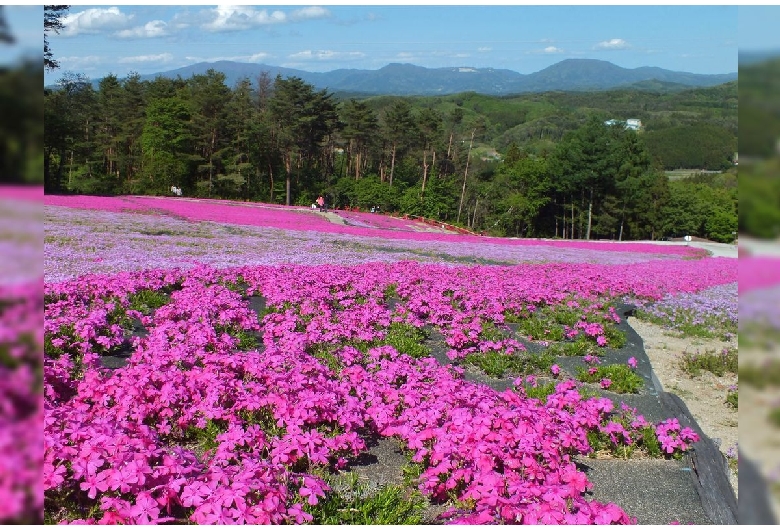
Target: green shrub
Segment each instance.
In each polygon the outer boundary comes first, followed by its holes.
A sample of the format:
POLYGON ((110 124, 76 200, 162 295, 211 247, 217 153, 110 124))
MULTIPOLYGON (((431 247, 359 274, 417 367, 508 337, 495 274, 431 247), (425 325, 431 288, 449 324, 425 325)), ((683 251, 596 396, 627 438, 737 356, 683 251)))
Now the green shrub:
POLYGON ((708 371, 720 377, 728 373, 738 373, 738 355, 737 350, 726 348, 720 354, 713 351, 708 351, 704 353, 690 353, 686 352, 683 354, 682 369, 692 377, 696 377, 700 375, 702 371, 708 371))

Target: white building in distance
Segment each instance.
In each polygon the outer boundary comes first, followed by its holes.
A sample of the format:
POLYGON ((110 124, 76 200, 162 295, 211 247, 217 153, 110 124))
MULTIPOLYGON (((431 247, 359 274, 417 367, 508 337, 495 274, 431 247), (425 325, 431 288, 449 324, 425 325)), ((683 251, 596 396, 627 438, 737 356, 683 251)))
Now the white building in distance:
POLYGON ((641 120, 637 119, 629 119, 624 121, 611 119, 603 123, 608 126, 612 126, 621 124, 625 127, 623 128, 637 131, 642 128, 642 124, 641 120))

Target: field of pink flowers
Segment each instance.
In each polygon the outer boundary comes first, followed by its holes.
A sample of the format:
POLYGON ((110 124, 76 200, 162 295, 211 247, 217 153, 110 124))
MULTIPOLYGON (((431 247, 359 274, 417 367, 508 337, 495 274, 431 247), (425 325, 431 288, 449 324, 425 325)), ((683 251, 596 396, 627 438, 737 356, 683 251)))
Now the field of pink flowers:
MULTIPOLYGON (((209 201, 194 202, 149 198, 47 198, 45 246, 44 398, 44 488, 46 522, 147 524, 168 522, 236 524, 327 522, 349 510, 333 483, 376 438, 396 440, 407 459, 406 475, 425 502, 446 506, 439 522, 551 524, 631 523, 633 518, 620 507, 587 497, 593 486, 575 460, 598 449, 624 455, 634 451, 660 458, 679 458, 698 437, 673 418, 653 423, 592 389, 611 388, 608 378, 589 386, 558 365, 548 346, 591 363, 622 346, 616 303, 628 298, 652 302, 736 283, 735 261, 692 254, 690 249, 629 244, 512 241, 333 224, 312 212, 209 201), (498 391, 467 376, 474 369, 511 380, 507 390, 498 391)), ((636 359, 615 367, 633 376, 636 359)))
MULTIPOLYGON (((548 247, 552 249, 574 249, 592 251, 623 252, 680 257, 702 257, 702 252, 695 248, 683 247, 662 247, 650 244, 571 241, 544 241, 498 238, 489 238, 432 232, 420 232, 408 231, 408 221, 391 219, 380 228, 368 228, 331 223, 321 216, 307 208, 212 200, 151 197, 83 197, 45 196, 45 204, 49 205, 117 212, 127 211, 155 213, 192 222, 207 221, 247 226, 267 227, 300 231, 314 231, 327 234, 341 234, 394 240, 407 240, 421 242, 455 242, 467 245, 480 245, 487 242, 509 247, 548 247)), ((354 216, 355 212, 345 212, 344 216, 354 216)))
POLYGON ((255 207, 242 203, 226 203, 222 201, 182 202, 178 199, 74 197, 46 196, 45 242, 46 282, 59 281, 91 272, 108 273, 155 268, 188 267, 198 263, 211 265, 219 268, 249 264, 263 265, 288 263, 310 265, 335 263, 348 264, 410 260, 435 263, 467 264, 574 263, 626 264, 649 261, 697 257, 697 250, 686 247, 666 247, 648 244, 512 240, 393 229, 368 229, 332 223, 310 211, 280 207, 255 207))

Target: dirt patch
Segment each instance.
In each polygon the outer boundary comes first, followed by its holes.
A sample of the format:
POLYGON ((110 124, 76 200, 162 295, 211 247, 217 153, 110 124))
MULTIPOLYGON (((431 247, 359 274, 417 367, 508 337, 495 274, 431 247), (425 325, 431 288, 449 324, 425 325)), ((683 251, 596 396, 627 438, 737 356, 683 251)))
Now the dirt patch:
MULTIPOLYGON (((641 321, 631 316, 627 321, 643 339, 645 351, 653 367, 653 371, 664 391, 678 395, 685 403, 704 433, 716 443, 723 454, 736 445, 739 438, 739 412, 725 403, 726 395, 729 387, 737 383, 738 379, 737 374, 727 374, 722 377, 718 377, 709 372, 703 372, 700 376, 692 377, 682 369, 681 364, 684 352, 691 353, 713 351, 719 352, 726 348, 736 348, 736 340, 725 342, 718 340, 674 336, 659 326, 641 321)), ((737 475, 731 472, 729 478, 734 491, 738 493, 737 475)))

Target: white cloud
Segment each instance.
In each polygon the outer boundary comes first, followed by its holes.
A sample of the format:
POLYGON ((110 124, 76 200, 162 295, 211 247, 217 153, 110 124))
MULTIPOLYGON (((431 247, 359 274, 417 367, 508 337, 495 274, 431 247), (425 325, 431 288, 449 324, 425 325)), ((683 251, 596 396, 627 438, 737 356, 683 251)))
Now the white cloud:
POLYGON ((471 56, 470 54, 466 53, 456 53, 458 54, 454 54, 453 57, 458 58, 467 58, 471 56))
POLYGON ((483 53, 492 51, 492 48, 490 47, 480 47, 476 49, 478 50, 476 51, 481 52, 483 53))
POLYGON ((118 7, 112 7, 107 9, 97 8, 92 8, 76 13, 69 14, 63 17, 62 21, 64 28, 59 34, 64 37, 71 37, 83 34, 96 34, 108 31, 114 31, 124 29, 132 23, 133 15, 129 15, 121 12, 118 7))
POLYGON ((281 11, 274 11, 269 14, 267 10, 256 11, 254 8, 247 6, 218 6, 218 7, 207 11, 212 14, 212 19, 201 26, 205 30, 215 32, 245 30, 254 27, 277 24, 283 23, 287 21, 287 15, 281 11))
MULTIPOLYGON (((258 10, 250 6, 219 6, 215 8, 204 10, 199 13, 201 28, 207 31, 214 32, 239 31, 260 27, 277 25, 308 20, 325 18, 331 15, 327 9, 320 7, 309 7, 293 10, 288 14, 280 10, 269 11, 264 9, 258 10)), ((176 23, 187 23, 186 16, 176 23)))
POLYGON ((619 50, 626 49, 630 47, 629 43, 622 39, 616 38, 612 39, 598 43, 595 47, 596 49, 611 50, 619 50))
POLYGON ((264 52, 260 52, 252 55, 246 58, 247 63, 248 62, 255 62, 263 60, 265 60, 271 57, 270 54, 264 52))
POLYGON ((339 59, 341 60, 352 59, 357 59, 365 57, 364 52, 340 52, 329 50, 321 50, 315 51, 309 50, 305 50, 300 52, 295 53, 288 56, 289 59, 298 60, 318 60, 323 61, 339 59))
POLYGON ((170 34, 168 30, 168 26, 163 20, 154 20, 145 24, 145 25, 119 31, 116 34, 117 37, 127 39, 153 38, 166 36, 170 34))
POLYGON ((330 12, 326 9, 321 7, 308 7, 293 11, 290 15, 290 19, 293 21, 317 19, 326 18, 330 16, 330 12))
POLYGON ((562 54, 566 52, 564 49, 551 45, 541 49, 535 49, 523 52, 527 55, 552 54, 562 54))
POLYGON ((158 63, 170 62, 173 58, 172 54, 166 52, 161 54, 151 55, 146 55, 123 57, 119 58, 116 62, 125 64, 128 63, 137 63, 160 62, 158 63))

